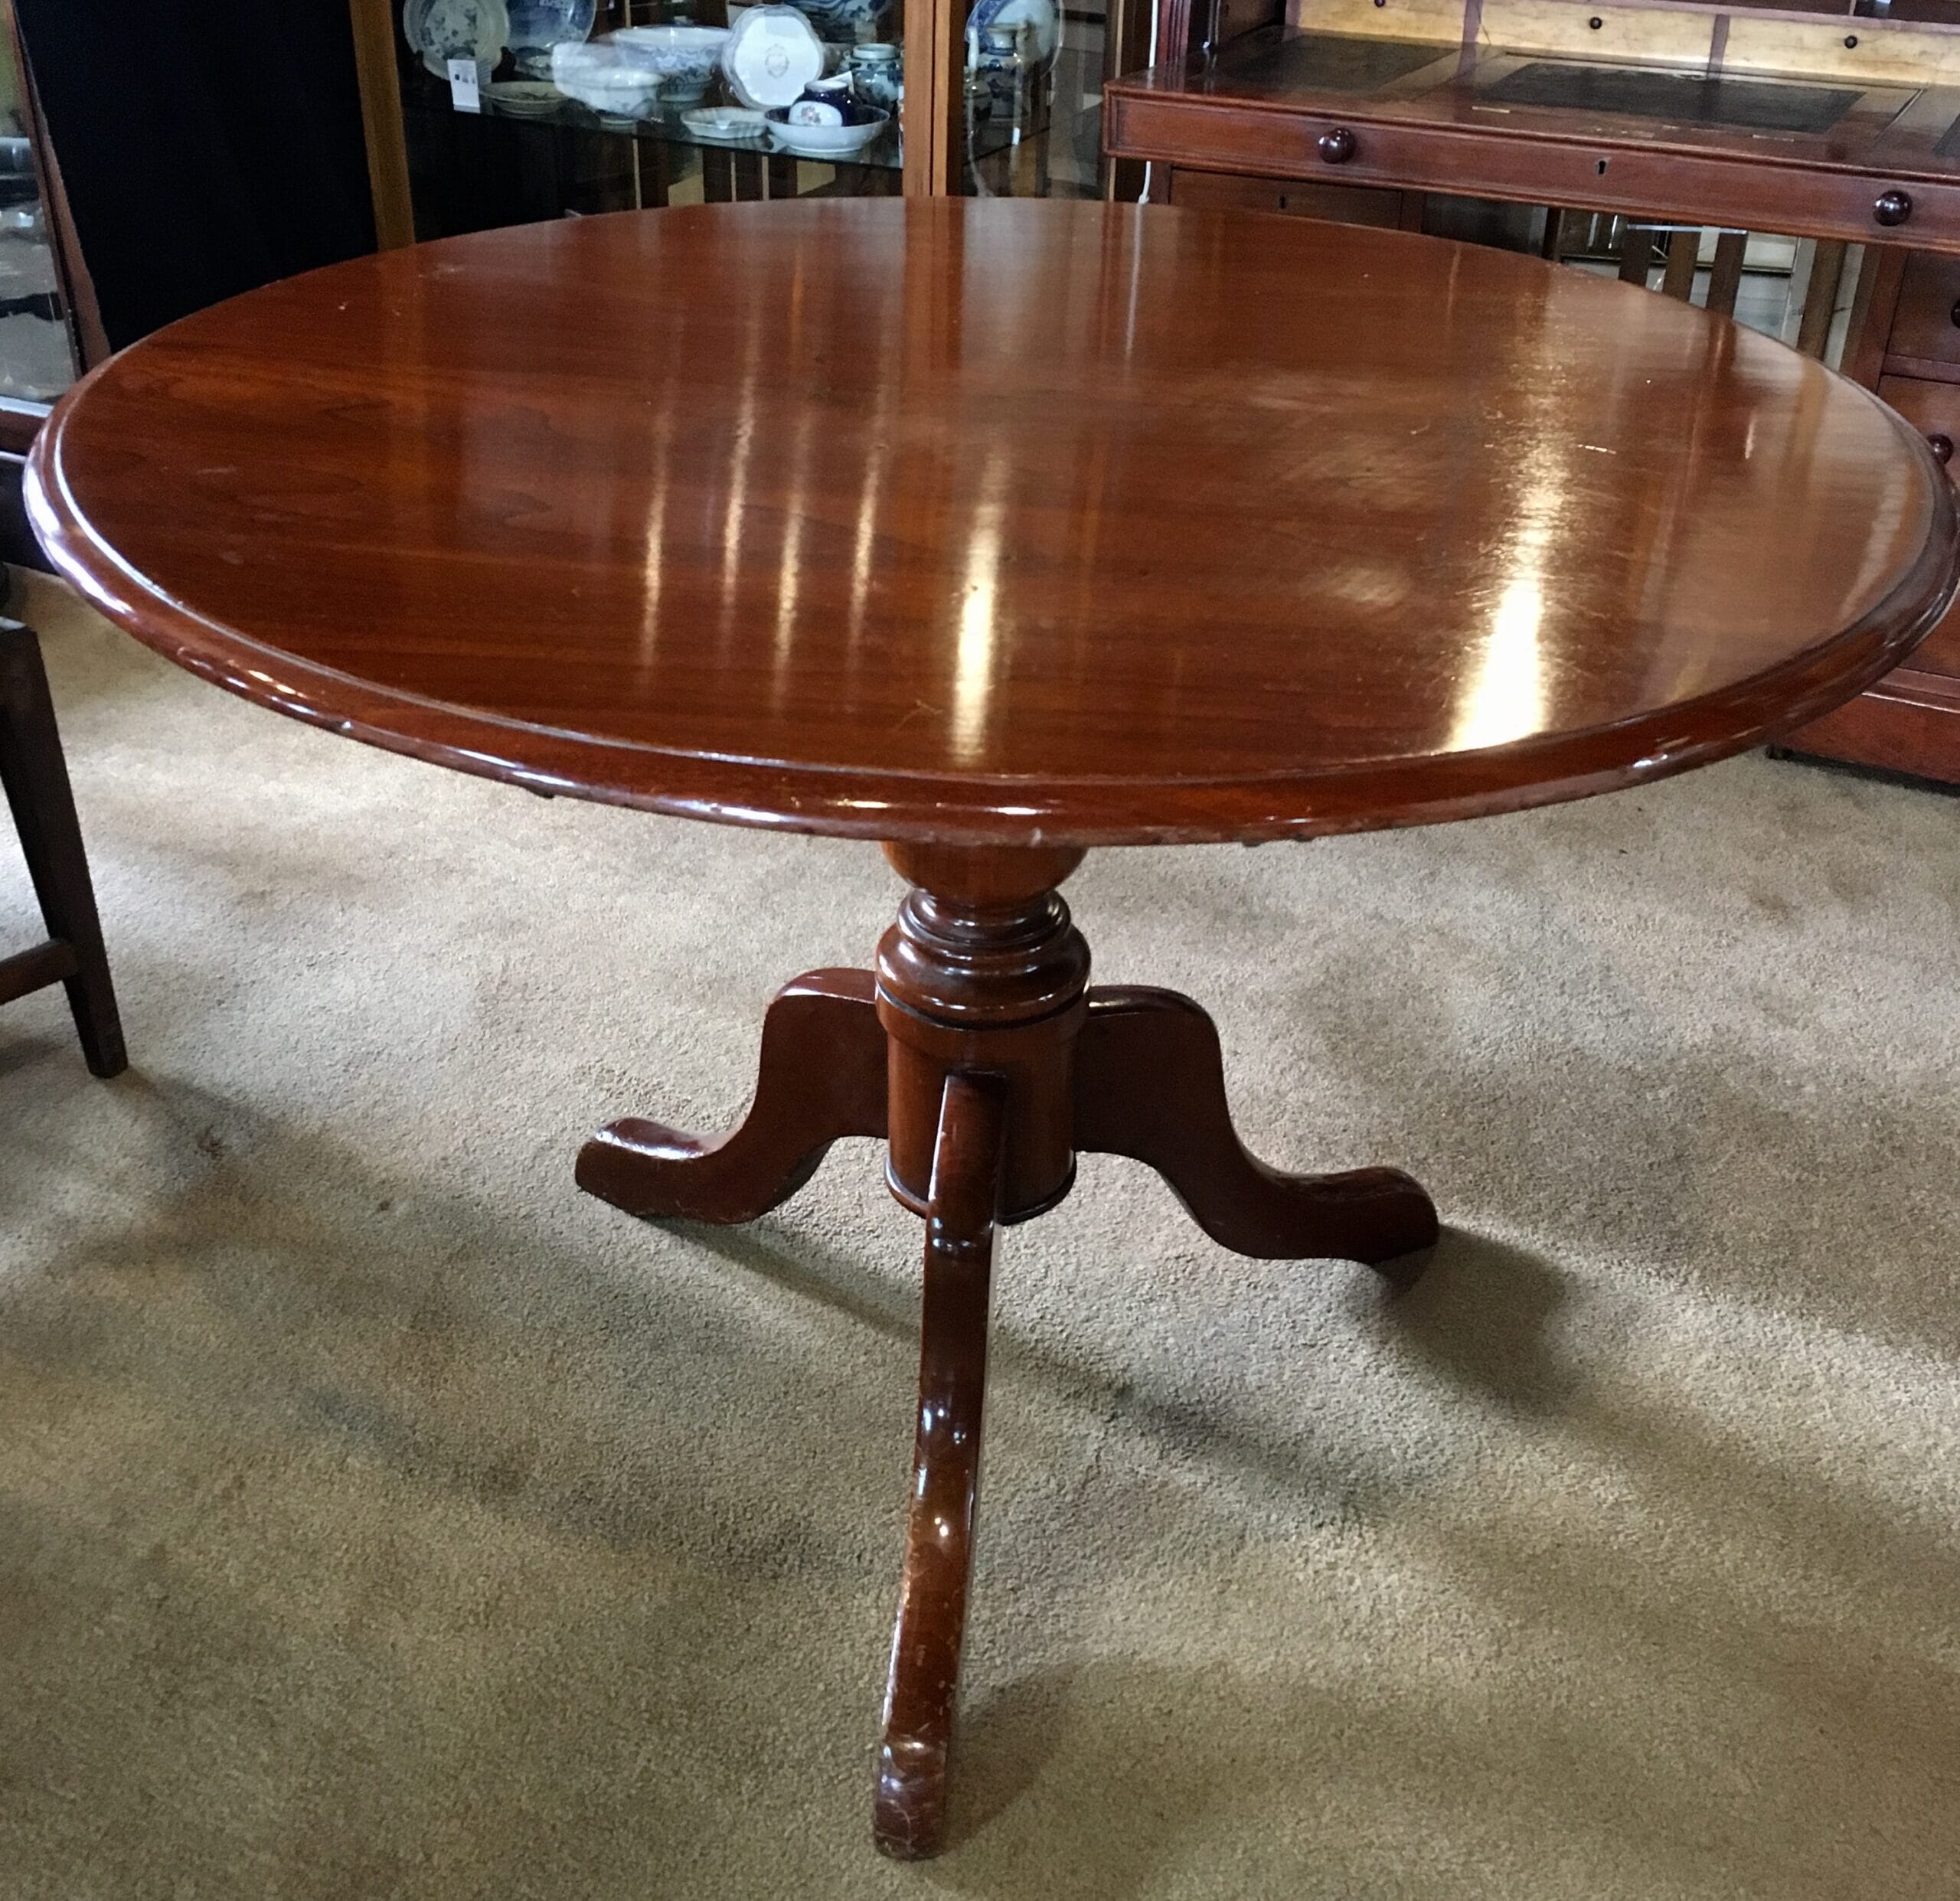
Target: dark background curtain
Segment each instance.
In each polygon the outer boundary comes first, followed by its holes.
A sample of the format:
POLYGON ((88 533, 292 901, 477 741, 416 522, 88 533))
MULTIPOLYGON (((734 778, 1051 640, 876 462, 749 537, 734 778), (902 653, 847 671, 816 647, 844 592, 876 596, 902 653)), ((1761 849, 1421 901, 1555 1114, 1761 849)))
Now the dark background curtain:
POLYGON ((108 339, 119 348, 176 318, 268 281, 372 250, 374 231, 347 0, 15 0, 16 14, 108 339))

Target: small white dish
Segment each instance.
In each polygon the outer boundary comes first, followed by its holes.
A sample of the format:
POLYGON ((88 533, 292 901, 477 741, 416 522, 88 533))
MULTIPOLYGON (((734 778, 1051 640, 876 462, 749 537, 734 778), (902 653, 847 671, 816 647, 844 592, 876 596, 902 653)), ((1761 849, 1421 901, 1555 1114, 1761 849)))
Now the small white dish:
POLYGON ((763 115, 772 140, 778 148, 802 157, 835 160, 848 159, 863 152, 884 131, 890 115, 881 112, 866 122, 848 125, 815 125, 787 122, 786 108, 775 108, 763 115))
POLYGON ((610 121, 633 121, 655 117, 659 112, 663 78, 648 59, 629 48, 600 41, 589 44, 561 43, 552 47, 553 78, 556 88, 610 121))
POLYGON ((555 112, 564 102, 566 96, 556 86, 544 81, 512 80, 492 83, 482 89, 483 99, 501 113, 520 116, 541 116, 555 112))
POLYGON ((681 122, 696 138, 731 143, 756 143, 766 137, 768 129, 761 110, 739 107, 716 106, 696 108, 681 114, 681 122))

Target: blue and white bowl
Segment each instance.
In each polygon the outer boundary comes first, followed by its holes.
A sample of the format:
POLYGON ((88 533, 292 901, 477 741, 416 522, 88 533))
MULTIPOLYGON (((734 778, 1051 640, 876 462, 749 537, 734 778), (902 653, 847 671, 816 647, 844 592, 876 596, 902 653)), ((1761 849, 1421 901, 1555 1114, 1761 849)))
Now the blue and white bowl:
POLYGON ((668 25, 624 28, 603 36, 597 44, 617 44, 648 63, 661 78, 664 92, 675 100, 698 100, 703 95, 719 61, 730 31, 724 28, 668 25))

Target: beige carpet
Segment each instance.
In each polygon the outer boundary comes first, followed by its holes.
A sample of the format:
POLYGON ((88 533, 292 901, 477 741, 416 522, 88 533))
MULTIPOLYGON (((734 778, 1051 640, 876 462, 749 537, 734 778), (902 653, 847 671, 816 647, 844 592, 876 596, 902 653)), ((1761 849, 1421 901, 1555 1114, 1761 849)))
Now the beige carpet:
MULTIPOLYGON (((0 1897, 8 1901, 407 1897, 1373 1897, 1929 1901, 1960 1892, 1960 804, 1755 756, 1652 789, 1533 815, 1315 846, 1100 854, 1070 886, 1106 979, 1179 985, 1215 1006, 1247 1135, 1277 1161, 1408 1165, 1431 1185, 1452 1229, 1424 1285, 1396 1301, 1360 1269, 1240 1261, 1210 1245, 1141 1168, 1093 1159, 1060 1212, 1011 1236, 1003 1269, 956 1848, 936 1865, 892 1868, 868 1849, 867 1791, 908 1461, 917 1230, 884 1196, 869 1146, 841 1145, 812 1187, 753 1231, 642 1227, 573 1191, 570 1157, 588 1127, 626 1110, 715 1123, 744 1106, 765 999, 802 967, 865 959, 897 889, 871 848, 738 833, 533 797, 371 753, 238 704, 166 667, 43 588, 38 597, 136 1060, 113 1085, 86 1076, 53 993, 0 1013, 0 1897)), ((0 942, 33 928, 12 861, 0 864, 0 942)))

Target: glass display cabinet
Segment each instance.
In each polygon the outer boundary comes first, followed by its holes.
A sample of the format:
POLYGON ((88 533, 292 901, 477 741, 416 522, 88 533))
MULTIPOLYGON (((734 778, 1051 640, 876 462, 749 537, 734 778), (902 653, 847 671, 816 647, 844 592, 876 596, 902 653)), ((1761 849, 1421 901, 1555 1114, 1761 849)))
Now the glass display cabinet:
MULTIPOLYGON (((10 0, 0 0, 0 560, 38 566, 42 561, 24 514, 21 490, 24 459, 54 401, 87 366, 108 354, 70 222, 19 43, 10 0)), ((4 570, 0 569, 0 602, 8 593, 4 570)))
POLYGON ((1147 57, 1150 0, 795 0, 796 5, 740 5, 738 0, 351 0, 378 227, 385 245, 559 216, 644 207, 813 194, 1103 195, 1115 179, 1100 151, 1103 82, 1147 57))
POLYGON ((44 147, 38 116, 18 53, 11 6, 0 8, 0 449, 18 455, 30 443, 48 408, 77 376, 83 358, 62 221, 52 214, 43 181, 44 147))

